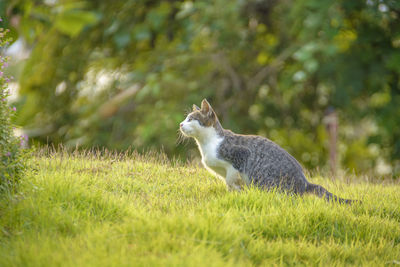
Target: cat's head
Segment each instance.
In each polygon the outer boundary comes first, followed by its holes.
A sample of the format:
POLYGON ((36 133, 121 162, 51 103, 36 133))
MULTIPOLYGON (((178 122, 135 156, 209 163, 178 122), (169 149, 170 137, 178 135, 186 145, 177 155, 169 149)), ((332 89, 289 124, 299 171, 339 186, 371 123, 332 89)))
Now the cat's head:
POLYGON ((201 104, 201 108, 193 104, 193 109, 191 113, 189 113, 184 121, 180 123, 180 130, 185 136, 197 138, 204 134, 207 129, 214 128, 218 123, 219 125, 218 119, 214 111, 211 106, 205 98, 201 104))

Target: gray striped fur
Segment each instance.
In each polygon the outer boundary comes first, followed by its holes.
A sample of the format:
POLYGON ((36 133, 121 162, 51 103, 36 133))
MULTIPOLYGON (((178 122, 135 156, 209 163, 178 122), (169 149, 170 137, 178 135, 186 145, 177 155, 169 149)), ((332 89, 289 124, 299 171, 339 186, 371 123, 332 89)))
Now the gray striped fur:
POLYGON ((270 140, 264 137, 252 135, 244 135, 236 134, 229 130, 225 130, 222 126, 213 110, 207 100, 203 100, 201 109, 196 106, 193 107, 193 111, 188 117, 199 121, 199 124, 205 127, 213 127, 218 136, 223 138, 217 149, 217 157, 222 160, 228 162, 239 172, 241 176, 247 178, 247 183, 265 189, 277 188, 286 192, 302 195, 306 193, 312 193, 329 201, 337 201, 341 203, 351 203, 353 200, 343 199, 338 197, 329 192, 321 186, 308 182, 305 176, 302 168, 298 161, 286 151, 278 145, 270 140))

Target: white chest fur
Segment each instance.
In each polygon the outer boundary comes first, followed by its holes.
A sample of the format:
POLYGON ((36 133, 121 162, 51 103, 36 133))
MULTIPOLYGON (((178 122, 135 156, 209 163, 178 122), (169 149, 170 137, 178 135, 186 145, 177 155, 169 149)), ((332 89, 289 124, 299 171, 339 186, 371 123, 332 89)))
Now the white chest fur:
POLYGON ((226 170, 232 165, 226 161, 221 159, 217 157, 218 152, 218 148, 223 140, 223 137, 218 136, 214 131, 214 133, 210 131, 207 135, 207 138, 200 140, 202 141, 196 139, 200 152, 202 156, 202 162, 205 167, 209 170, 217 174, 223 178, 226 176, 226 170))

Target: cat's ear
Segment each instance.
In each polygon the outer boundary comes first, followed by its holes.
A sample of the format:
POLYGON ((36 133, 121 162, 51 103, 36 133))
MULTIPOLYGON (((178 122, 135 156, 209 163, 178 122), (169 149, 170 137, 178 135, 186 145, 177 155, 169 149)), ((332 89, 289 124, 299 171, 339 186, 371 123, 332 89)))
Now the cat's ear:
POLYGON ((197 106, 198 105, 193 104, 192 109, 193 107, 193 111, 196 111, 201 109, 197 106))
POLYGON ((202 103, 201 104, 201 112, 207 116, 211 118, 214 118, 215 116, 215 114, 211 106, 206 99, 203 99, 202 103))
POLYGON ((212 107, 211 106, 206 99, 203 99, 201 105, 201 111, 205 114, 210 113, 208 112, 212 111, 212 107))

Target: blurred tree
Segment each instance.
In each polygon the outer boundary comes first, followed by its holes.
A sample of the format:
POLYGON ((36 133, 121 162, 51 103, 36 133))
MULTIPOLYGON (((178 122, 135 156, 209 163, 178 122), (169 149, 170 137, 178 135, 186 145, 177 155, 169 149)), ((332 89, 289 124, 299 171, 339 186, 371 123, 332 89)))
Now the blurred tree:
POLYGON ((322 121, 327 106, 334 106, 338 113, 341 126, 339 130, 341 163, 343 167, 358 171, 372 170, 380 156, 400 171, 400 118, 399 99, 400 45, 399 2, 391 0, 345 1, 292 0, 208 1, 156 1, 134 0, 97 1, 51 0, 42 1, 24 0, 8 0, 5 11, 16 32, 29 43, 33 50, 20 77, 21 109, 17 122, 30 129, 30 135, 40 141, 87 146, 99 145, 122 149, 132 145, 137 148, 163 147, 167 153, 175 153, 188 156, 186 147, 176 146, 176 132, 184 110, 206 97, 212 102, 225 127, 239 132, 265 135, 286 148, 308 167, 326 166, 328 155, 328 137, 322 121))

